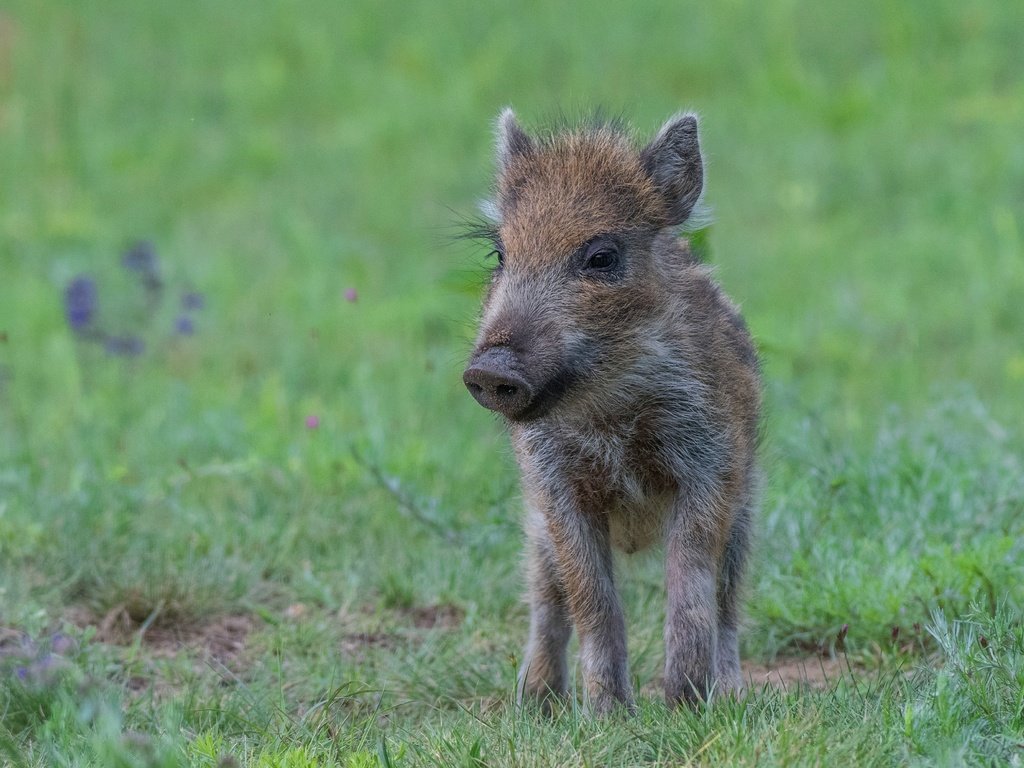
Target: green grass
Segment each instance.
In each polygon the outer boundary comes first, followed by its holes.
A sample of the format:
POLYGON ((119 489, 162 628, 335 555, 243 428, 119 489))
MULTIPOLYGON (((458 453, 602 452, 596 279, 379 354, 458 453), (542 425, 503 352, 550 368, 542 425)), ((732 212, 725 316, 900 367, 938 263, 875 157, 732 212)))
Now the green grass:
POLYGON ((75 4, 13 0, 0 13, 0 762, 32 766, 259 766, 759 764, 1019 764, 1024 758, 1024 145, 1018 136, 1024 120, 1024 8, 1002 2, 720 3, 705 8, 668 2, 599 5, 333 2, 75 4), (601 105, 647 132, 684 106, 701 112, 714 225, 706 236, 711 259, 727 291, 741 303, 763 354, 768 385, 763 456, 767 480, 748 592, 744 658, 839 657, 845 674, 822 689, 768 688, 695 712, 668 712, 658 698, 663 600, 658 556, 622 561, 634 675, 643 690, 638 718, 593 722, 574 703, 552 721, 512 706, 515 666, 527 625, 520 583, 519 502, 515 467, 499 423, 466 395, 459 379, 483 279, 483 254, 450 237, 490 185, 493 117, 510 102, 528 126, 601 105), (65 323, 61 294, 72 276, 94 277, 104 326, 145 338, 144 355, 123 360, 75 337, 65 323), (155 310, 119 258, 139 238, 155 244, 166 288, 155 310), (181 292, 204 294, 193 337, 173 334, 181 292))

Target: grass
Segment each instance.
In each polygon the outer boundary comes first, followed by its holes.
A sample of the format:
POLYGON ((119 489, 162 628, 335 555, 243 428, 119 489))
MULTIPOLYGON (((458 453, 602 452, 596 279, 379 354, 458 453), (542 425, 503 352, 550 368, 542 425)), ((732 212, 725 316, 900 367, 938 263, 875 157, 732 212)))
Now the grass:
POLYGON ((1010 3, 729 3, 705 9, 652 0, 627 7, 534 2, 496 8, 467 3, 112 3, 103 8, 16 0, 0 11, 0 758, 16 766, 262 766, 758 764, 1019 764, 1024 758, 1024 434, 1019 403, 1024 379, 1024 144, 1024 56, 1017 39, 1024 13, 1010 3), (642 691, 638 718, 593 722, 573 704, 551 722, 511 704, 516 661, 527 626, 519 579, 519 502, 515 469, 500 425, 463 392, 459 377, 483 278, 482 254, 451 240, 455 224, 489 188, 493 116, 509 102, 532 127, 559 111, 619 110, 646 133, 683 106, 701 111, 715 224, 705 238, 721 282, 742 305, 763 354, 768 385, 763 456, 767 482, 749 588, 743 658, 762 666, 792 657, 843 669, 821 688, 760 686, 743 700, 672 714, 660 702, 662 584, 657 555, 621 563, 634 675, 642 691), (102 328, 144 341, 142 355, 119 357, 68 329, 61 294, 77 274, 94 280, 102 328), (163 288, 154 293, 119 260, 140 239, 154 247, 163 288), (202 294, 202 309, 182 306, 188 293, 202 294), (182 315, 194 325, 191 336, 174 332, 182 315))

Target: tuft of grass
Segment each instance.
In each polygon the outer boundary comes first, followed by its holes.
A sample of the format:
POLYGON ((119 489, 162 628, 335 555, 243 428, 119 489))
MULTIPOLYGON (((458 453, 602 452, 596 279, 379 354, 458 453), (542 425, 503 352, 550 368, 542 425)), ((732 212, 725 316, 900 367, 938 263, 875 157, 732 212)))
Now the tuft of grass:
POLYGON ((1024 627, 1017 612, 1009 612, 1002 604, 993 609, 976 605, 963 613, 961 618, 950 620, 944 612, 935 612, 928 629, 941 650, 943 666, 920 683, 915 699, 904 707, 904 734, 913 752, 940 757, 944 761, 960 761, 1011 765, 1021 760, 1021 735, 1024 731, 1024 627))

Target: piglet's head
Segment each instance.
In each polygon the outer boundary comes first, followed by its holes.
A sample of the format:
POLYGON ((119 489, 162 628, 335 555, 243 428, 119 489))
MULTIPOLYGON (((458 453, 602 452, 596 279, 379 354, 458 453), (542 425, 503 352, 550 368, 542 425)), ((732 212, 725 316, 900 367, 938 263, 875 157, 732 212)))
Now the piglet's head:
POLYGON ((671 118, 648 145, 638 149, 629 135, 614 125, 602 124, 542 137, 529 136, 518 124, 511 110, 504 110, 498 121, 496 197, 489 208, 495 220, 490 236, 496 260, 484 304, 475 348, 462 378, 477 402, 517 423, 545 417, 571 401, 605 397, 616 385, 616 372, 628 366, 664 298, 664 269, 655 244, 661 232, 689 219, 702 191, 703 173, 696 118, 688 113, 671 118))

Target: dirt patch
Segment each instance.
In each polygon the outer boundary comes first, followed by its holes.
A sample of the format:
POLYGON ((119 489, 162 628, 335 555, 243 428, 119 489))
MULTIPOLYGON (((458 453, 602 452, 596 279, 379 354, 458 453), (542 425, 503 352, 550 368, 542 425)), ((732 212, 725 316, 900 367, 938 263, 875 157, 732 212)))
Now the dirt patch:
POLYGON ((249 635, 259 626, 259 621, 253 616, 242 614, 212 616, 205 620, 155 623, 151 627, 134 621, 125 606, 116 606, 100 618, 83 607, 73 607, 66 613, 66 620, 81 628, 95 627, 95 640, 115 645, 128 645, 138 642, 154 656, 168 658, 178 655, 183 650, 191 651, 203 659, 212 659, 229 667, 244 653, 249 635))
POLYGON ((340 611, 337 617, 341 624, 349 626, 350 630, 341 636, 338 649, 345 655, 360 660, 365 660, 368 651, 379 649, 392 650, 404 645, 418 645, 423 642, 423 635, 415 630, 449 630, 457 628, 462 622, 465 614, 461 608, 450 604, 436 604, 425 606, 413 606, 394 610, 384 621, 369 608, 357 616, 340 611))
POLYGON ((451 604, 440 604, 410 608, 406 613, 411 619, 415 627, 421 629, 454 629, 460 625, 465 615, 463 610, 451 604))
MULTIPOLYGON (((780 657, 769 663, 750 660, 742 662, 742 672, 747 693, 755 693, 769 688, 786 691, 807 690, 826 690, 832 687, 844 676, 850 674, 847 661, 843 659, 822 657, 817 655, 796 657, 780 657)), ((642 693, 655 698, 662 697, 664 682, 660 677, 643 686, 642 693)))
POLYGON ((369 649, 376 649, 380 648, 389 649, 397 648, 401 642, 401 638, 393 633, 375 632, 361 632, 343 635, 339 644, 340 649, 343 654, 361 659, 365 658, 365 651, 369 649))
POLYGON ((845 674, 849 672, 846 660, 836 658, 825 658, 816 655, 796 658, 784 657, 767 664, 749 661, 743 662, 742 669, 745 682, 750 690, 759 690, 767 686, 788 690, 804 687, 820 690, 828 688, 833 685, 845 674))
POLYGON ((150 629, 143 640, 149 647, 174 652, 183 647, 189 648, 227 665, 244 654, 249 635, 259 625, 253 617, 246 615, 227 615, 213 618, 208 622, 189 627, 162 626, 150 629))
POLYGON ((26 636, 22 631, 4 626, 0 626, 0 652, 9 647, 19 646, 23 641, 26 636))

